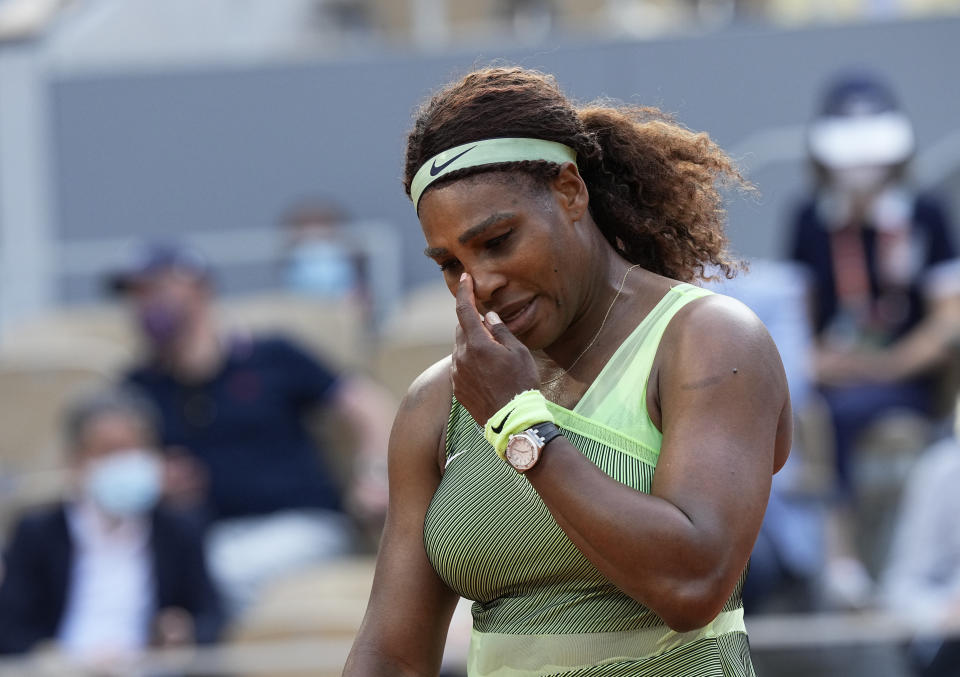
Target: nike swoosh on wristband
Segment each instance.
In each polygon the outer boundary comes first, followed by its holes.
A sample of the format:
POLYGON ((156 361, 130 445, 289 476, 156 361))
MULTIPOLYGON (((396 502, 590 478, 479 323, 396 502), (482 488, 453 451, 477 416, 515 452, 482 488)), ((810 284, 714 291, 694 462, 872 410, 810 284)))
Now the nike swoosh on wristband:
POLYGON ((502 420, 498 426, 491 426, 491 430, 496 434, 500 434, 506 421, 515 409, 512 409, 502 420))
POLYGON ((447 167, 459 158, 476 147, 477 146, 471 146, 439 166, 437 166, 435 158, 429 171, 431 177, 435 177, 447 167))

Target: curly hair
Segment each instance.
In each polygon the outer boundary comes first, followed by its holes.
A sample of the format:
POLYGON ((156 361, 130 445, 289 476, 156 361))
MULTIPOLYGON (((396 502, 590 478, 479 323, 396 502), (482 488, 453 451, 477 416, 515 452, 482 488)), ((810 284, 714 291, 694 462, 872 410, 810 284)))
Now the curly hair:
MULTIPOLYGON (((679 280, 709 279, 708 266, 731 278, 740 264, 730 256, 724 228, 725 216, 721 187, 728 186, 751 189, 727 154, 705 134, 690 131, 656 108, 595 102, 578 108, 564 95, 553 76, 519 67, 478 69, 440 90, 419 108, 407 141, 403 184, 408 195, 415 172, 434 155, 458 145, 495 137, 530 137, 563 143, 577 151, 577 167, 588 189, 590 214, 607 241, 626 259, 656 273, 679 280)), ((434 183, 432 187, 484 172, 523 171, 546 183, 558 173, 561 165, 544 161, 527 161, 483 165, 454 171, 434 183)))

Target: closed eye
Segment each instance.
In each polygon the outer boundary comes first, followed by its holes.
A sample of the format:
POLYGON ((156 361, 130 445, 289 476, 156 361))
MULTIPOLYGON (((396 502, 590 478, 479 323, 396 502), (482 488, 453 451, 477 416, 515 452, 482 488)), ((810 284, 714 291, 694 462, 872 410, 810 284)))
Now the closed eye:
POLYGON ((450 259, 439 262, 439 267, 442 272, 449 272, 459 267, 460 263, 457 259, 450 259))
POLYGON ((486 249, 494 249, 506 242, 509 237, 514 233, 512 228, 505 233, 489 240, 485 244, 486 249))

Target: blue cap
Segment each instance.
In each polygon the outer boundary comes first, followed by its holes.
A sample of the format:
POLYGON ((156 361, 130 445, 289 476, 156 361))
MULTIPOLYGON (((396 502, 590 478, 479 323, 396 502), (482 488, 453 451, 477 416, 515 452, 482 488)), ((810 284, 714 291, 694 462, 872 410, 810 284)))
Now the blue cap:
POLYGON ((825 91, 820 112, 820 116, 838 116, 843 117, 865 115, 872 115, 900 110, 900 106, 894 93, 887 83, 874 74, 863 72, 845 74, 835 78, 825 91))
POLYGON ((124 293, 150 276, 169 270, 183 271, 202 279, 209 279, 211 272, 210 265, 201 253, 180 243, 172 242, 152 242, 143 246, 125 266, 109 275, 107 279, 107 288, 114 293, 124 293))

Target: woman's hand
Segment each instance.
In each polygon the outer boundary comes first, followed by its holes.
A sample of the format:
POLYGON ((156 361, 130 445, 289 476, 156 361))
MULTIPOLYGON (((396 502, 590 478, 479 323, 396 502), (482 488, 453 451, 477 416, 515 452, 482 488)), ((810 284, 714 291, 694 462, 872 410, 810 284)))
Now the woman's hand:
POLYGON ((456 308, 459 324, 456 331, 456 339, 451 371, 454 395, 481 427, 515 395, 526 390, 539 388, 538 368, 529 350, 510 331, 493 311, 482 318, 476 306, 472 277, 465 272, 461 277, 456 296, 456 308))

